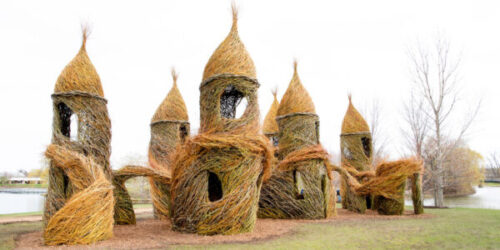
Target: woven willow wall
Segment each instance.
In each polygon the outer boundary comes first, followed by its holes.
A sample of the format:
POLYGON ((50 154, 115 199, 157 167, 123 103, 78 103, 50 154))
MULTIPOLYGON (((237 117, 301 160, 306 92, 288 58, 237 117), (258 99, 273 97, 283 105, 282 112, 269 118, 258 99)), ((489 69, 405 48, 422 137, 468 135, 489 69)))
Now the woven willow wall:
MULTIPOLYGON (((266 218, 279 218, 284 219, 288 218, 301 219, 319 219, 328 217, 331 213, 331 202, 333 189, 332 182, 328 177, 327 170, 322 160, 314 159, 293 163, 285 169, 276 169, 270 179, 263 184, 259 205, 259 217, 266 218)), ((279 147, 278 160, 284 160, 289 153, 305 148, 319 144, 319 123, 317 115, 309 113, 294 113, 278 117, 277 118, 279 129, 279 147)))

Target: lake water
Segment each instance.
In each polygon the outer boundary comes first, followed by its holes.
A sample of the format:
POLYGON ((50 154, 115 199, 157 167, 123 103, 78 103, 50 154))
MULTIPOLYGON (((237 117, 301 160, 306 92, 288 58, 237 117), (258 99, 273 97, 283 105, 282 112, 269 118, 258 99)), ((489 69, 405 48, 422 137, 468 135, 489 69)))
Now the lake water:
MULTIPOLYGON (((476 193, 472 195, 461 197, 449 198, 445 198, 444 202, 445 206, 452 207, 478 208, 496 209, 500 209, 500 187, 489 187, 477 188, 476 186, 476 193)), ((424 200, 424 206, 434 206, 434 199, 430 198, 424 200)), ((407 199, 406 204, 408 205, 412 205, 412 201, 407 199)))
POLYGON ((44 202, 44 198, 43 194, 37 193, 12 193, 0 192, 0 214, 22 213, 29 212, 37 212, 43 210, 44 202))
MULTIPOLYGON (((44 204, 44 194, 38 193, 10 193, 0 192, 0 214, 22 213, 42 211, 44 204)), ((500 209, 500 187, 484 187, 482 188, 476 188, 476 193, 469 196, 453 198, 445 198, 445 205, 451 207, 485 208, 492 209, 500 209)), ((431 206, 434 205, 433 199, 425 199, 423 204, 431 206)), ((412 202, 410 200, 405 203, 411 206, 412 202)))

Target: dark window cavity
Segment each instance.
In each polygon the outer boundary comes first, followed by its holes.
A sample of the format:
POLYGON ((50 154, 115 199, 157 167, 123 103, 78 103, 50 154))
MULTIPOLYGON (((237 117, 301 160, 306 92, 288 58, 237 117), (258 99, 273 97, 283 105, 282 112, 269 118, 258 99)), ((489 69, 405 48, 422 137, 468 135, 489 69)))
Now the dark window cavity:
POLYGON ((223 195, 222 186, 221 182, 216 174, 211 172, 208 172, 208 196, 210 201, 213 202, 221 199, 223 195))
POLYGON ((371 155, 371 142, 370 138, 366 137, 362 137, 361 139, 364 151, 364 154, 367 156, 365 157, 370 157, 371 155))
POLYGON ((57 106, 58 113, 60 121, 60 128, 61 134, 75 141, 77 136, 76 136, 78 128, 78 120, 76 114, 65 104, 61 102, 57 106))
POLYGON ((236 115, 236 109, 242 100, 244 96, 243 93, 238 90, 232 85, 228 85, 225 89, 220 98, 220 112, 222 117, 234 119, 236 115))
POLYGON ((296 170, 294 170, 293 173, 294 182, 295 186, 296 199, 304 199, 304 195, 305 189, 304 191, 303 181, 300 172, 299 172, 296 170))
POLYGON ((181 124, 180 129, 179 127, 180 138, 181 142, 184 142, 188 134, 187 127, 185 124, 181 124))

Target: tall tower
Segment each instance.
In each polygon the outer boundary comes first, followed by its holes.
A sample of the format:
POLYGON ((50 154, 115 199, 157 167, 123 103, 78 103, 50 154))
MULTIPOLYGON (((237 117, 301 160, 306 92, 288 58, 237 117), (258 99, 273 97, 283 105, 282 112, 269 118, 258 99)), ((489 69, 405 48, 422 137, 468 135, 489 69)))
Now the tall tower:
POLYGON ((277 99, 277 93, 276 89, 273 93, 274 99, 268 112, 266 116, 265 117, 263 124, 263 129, 262 129, 265 136, 269 138, 274 147, 278 147, 278 134, 279 130, 278 125, 276 121, 276 117, 279 106, 279 102, 277 99))
MULTIPOLYGON (((107 109, 107 100, 105 99, 99 75, 90 60, 86 51, 86 45, 88 30, 84 27, 82 45, 78 53, 64 69, 57 80, 52 96, 53 104, 53 124, 52 143, 66 148, 91 158, 102 167, 107 179, 111 181, 111 172, 109 161, 111 150, 111 125, 107 109)), ((56 212, 61 208, 72 193, 72 185, 61 169, 56 167, 51 163, 49 170, 49 183, 44 214, 45 223, 56 212)))
MULTIPOLYGON (((372 160, 372 140, 369 126, 365 120, 352 104, 351 96, 349 96, 349 105, 344 118, 341 130, 340 140, 341 148, 341 161, 343 167, 350 167, 355 169, 358 171, 369 171, 372 160)), ((371 207, 372 201, 371 196, 359 196, 354 193, 348 185, 346 181, 342 180, 341 184, 342 206, 343 208, 360 213, 364 213, 366 209, 371 207)), ((364 179, 358 179, 359 182, 364 182, 364 179)))
MULTIPOLYGON (((151 121, 151 136, 148 155, 150 166, 154 169, 161 171, 171 172, 171 164, 170 157, 175 150, 179 143, 183 143, 189 135, 190 131, 190 125, 186 106, 181 94, 177 86, 177 81, 178 75, 172 69, 173 85, 166 97, 157 109, 151 121)), ((153 202, 154 214, 156 218, 166 219, 168 215, 168 210, 170 206, 170 186, 154 180, 150 177, 151 190, 151 194, 153 202)))
POLYGON ((259 110, 257 100, 258 83, 253 62, 238 35, 236 10, 233 6, 233 25, 228 35, 215 51, 206 65, 200 87, 200 134, 187 141, 176 157, 173 170, 171 191, 172 199, 171 219, 174 230, 202 234, 233 234, 251 231, 255 224, 260 189, 263 178, 264 169, 269 169, 269 160, 264 164, 264 150, 268 156, 268 142, 261 133, 259 123, 259 110))
MULTIPOLYGON (((273 175, 263 186, 259 206, 259 217, 280 218, 313 219, 326 218, 329 214, 329 201, 332 190, 326 167, 321 159, 310 159, 289 164, 286 168, 274 171, 273 175)), ((292 153, 315 146, 319 144, 319 121, 311 98, 301 82, 297 70, 297 64, 294 62, 294 74, 278 108, 276 120, 279 128, 278 139, 278 160, 283 161, 292 153)))

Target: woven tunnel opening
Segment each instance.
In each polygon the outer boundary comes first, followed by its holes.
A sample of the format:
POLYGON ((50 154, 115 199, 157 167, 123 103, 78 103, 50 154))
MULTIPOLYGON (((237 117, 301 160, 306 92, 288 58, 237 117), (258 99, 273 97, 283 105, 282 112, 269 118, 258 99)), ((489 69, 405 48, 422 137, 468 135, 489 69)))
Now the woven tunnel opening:
POLYGON ((304 190, 302 178, 300 172, 299 172, 296 170, 293 171, 293 176, 295 187, 295 197, 297 200, 301 200, 304 199, 304 190))
POLYGON ((245 110, 248 103, 242 92, 238 90, 232 85, 228 85, 224 90, 220 98, 220 113, 222 117, 231 119, 238 118, 242 116, 245 110))
POLYGON ((69 138, 74 141, 77 139, 78 123, 78 119, 76 115, 66 104, 61 102, 57 106, 58 113, 60 121, 60 130, 61 134, 69 138))
POLYGON ((179 129, 179 134, 181 142, 184 142, 188 134, 187 127, 185 124, 182 124, 179 129))
POLYGON ((371 155, 371 142, 370 138, 366 137, 362 137, 361 139, 363 147, 364 153, 366 157, 370 157, 371 155))
POLYGON ((371 196, 366 196, 366 203, 367 209, 371 209, 372 207, 372 201, 371 196))
POLYGON ((216 174, 212 172, 208 171, 208 196, 210 201, 213 202, 221 199, 223 195, 222 188, 222 184, 220 180, 216 174))

